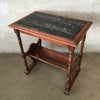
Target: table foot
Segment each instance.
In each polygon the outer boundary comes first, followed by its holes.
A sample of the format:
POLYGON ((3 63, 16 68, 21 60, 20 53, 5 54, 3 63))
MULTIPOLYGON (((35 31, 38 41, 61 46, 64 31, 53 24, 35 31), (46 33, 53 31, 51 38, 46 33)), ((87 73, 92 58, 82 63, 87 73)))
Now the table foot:
POLYGON ((27 75, 29 74, 29 70, 28 72, 26 69, 24 73, 27 75))
POLYGON ((79 64, 79 61, 77 61, 75 66, 75 63, 74 66, 71 72, 71 73, 68 74, 67 72, 68 76, 67 74, 67 86, 64 92, 67 96, 68 95, 70 90, 71 90, 72 87, 81 69, 76 66, 79 64), (68 77, 69 76, 71 77, 68 77))
POLYGON ((80 72, 81 69, 77 69, 77 72, 80 72))
POLYGON ((34 66, 35 68, 36 63, 37 65, 38 60, 36 60, 27 68, 29 69, 24 71, 26 72, 24 72, 27 76, 33 68, 34 66))
POLYGON ((64 90, 64 94, 69 95, 69 91, 70 90, 66 89, 64 90))

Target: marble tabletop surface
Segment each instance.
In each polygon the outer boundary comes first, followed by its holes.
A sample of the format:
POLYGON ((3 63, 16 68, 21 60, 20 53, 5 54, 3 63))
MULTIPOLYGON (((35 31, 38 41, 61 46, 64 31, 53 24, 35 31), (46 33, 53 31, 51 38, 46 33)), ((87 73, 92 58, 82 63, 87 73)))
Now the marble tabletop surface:
POLYGON ((16 22, 15 24, 19 25, 33 29, 48 33, 62 37, 67 38, 73 40, 75 37, 80 31, 87 22, 86 21, 82 21, 69 18, 65 17, 67 18, 64 17, 53 15, 43 13, 39 12, 35 12, 26 17, 16 22))

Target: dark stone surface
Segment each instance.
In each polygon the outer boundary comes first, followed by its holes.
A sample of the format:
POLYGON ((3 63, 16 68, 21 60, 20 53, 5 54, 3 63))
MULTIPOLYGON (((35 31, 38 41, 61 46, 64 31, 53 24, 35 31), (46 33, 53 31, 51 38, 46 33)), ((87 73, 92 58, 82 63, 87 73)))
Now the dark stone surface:
POLYGON ((62 37, 63 37, 73 40, 74 38, 79 32, 86 23, 85 21, 81 21, 68 18, 66 18, 58 16, 50 15, 38 12, 36 12, 32 14, 17 22, 15 24, 21 25, 27 27, 41 31, 55 35, 62 37))

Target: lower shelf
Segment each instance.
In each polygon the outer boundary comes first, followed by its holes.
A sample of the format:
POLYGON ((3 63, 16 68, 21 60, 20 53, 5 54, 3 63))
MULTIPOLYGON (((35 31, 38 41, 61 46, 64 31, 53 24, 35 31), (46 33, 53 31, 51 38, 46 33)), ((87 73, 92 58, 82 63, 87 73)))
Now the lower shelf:
MULTIPOLYGON (((52 65, 59 68, 64 70, 67 71, 68 61, 68 55, 63 54, 59 52, 46 48, 33 43, 33 45, 32 43, 29 49, 26 54, 26 55, 34 58, 44 62, 52 65)), ((74 56, 73 60, 73 64, 74 63, 76 59, 74 56)))
POLYGON ((49 61, 47 61, 38 57, 28 54, 28 56, 32 57, 41 61, 49 64, 61 69, 67 71, 67 68, 65 68, 54 63, 52 63, 49 61))

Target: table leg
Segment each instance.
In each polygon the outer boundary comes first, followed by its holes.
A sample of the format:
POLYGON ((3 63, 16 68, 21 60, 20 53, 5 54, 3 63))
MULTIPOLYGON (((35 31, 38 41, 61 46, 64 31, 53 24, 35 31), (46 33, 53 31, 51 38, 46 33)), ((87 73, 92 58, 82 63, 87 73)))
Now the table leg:
POLYGON ((81 43, 80 52, 80 58, 78 67, 77 71, 80 71, 80 67, 82 59, 83 54, 83 50, 85 41, 86 36, 85 35, 82 39, 81 43))
POLYGON ((14 29, 15 34, 16 33, 19 44, 21 51, 22 56, 24 60, 24 63, 26 67, 26 69, 25 73, 28 73, 28 66, 25 53, 24 52, 24 51, 21 38, 20 36, 20 32, 18 30, 14 29))
POLYGON ((73 56, 75 47, 74 49, 74 47, 70 47, 69 50, 69 62, 67 76, 67 86, 64 92, 64 93, 68 95, 70 90, 72 86, 80 71, 80 66, 82 58, 84 45, 85 39, 85 35, 83 39, 82 39, 80 51, 80 57, 79 62, 77 67, 75 64, 73 64, 72 60, 73 62, 73 56), (73 65, 73 70, 72 68, 73 65))
POLYGON ((72 65, 73 57, 74 49, 76 48, 72 47, 69 47, 69 62, 68 66, 67 79, 67 84, 66 88, 64 92, 65 94, 69 94, 69 93, 71 86, 71 75, 72 65))

